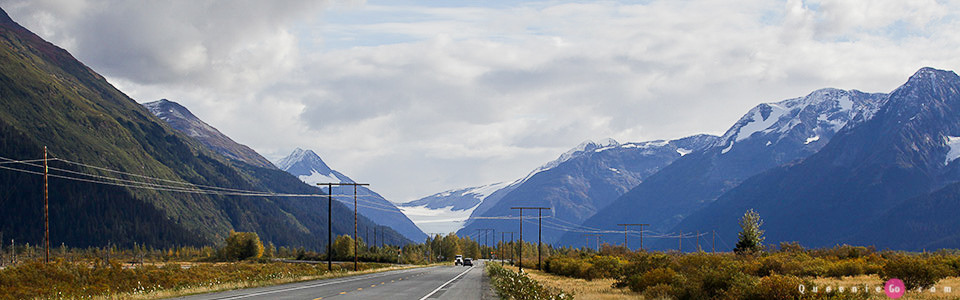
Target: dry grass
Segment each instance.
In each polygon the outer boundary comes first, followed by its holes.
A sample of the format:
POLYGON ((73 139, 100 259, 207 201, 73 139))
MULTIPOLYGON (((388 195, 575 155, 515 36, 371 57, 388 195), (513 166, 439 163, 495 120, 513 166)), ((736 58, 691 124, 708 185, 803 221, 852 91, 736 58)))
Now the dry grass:
MULTIPOLYGON (((872 289, 871 294, 875 296, 870 298, 879 299, 890 299, 882 292, 876 294, 875 287, 882 287, 883 282, 875 275, 863 275, 859 276, 851 276, 840 279, 832 278, 817 278, 812 281, 819 287, 821 291, 828 286, 835 290, 839 287, 843 287, 847 290, 854 286, 861 288, 866 285, 872 289)), ((928 289, 921 292, 914 290, 908 291, 901 299, 960 299, 960 277, 950 277, 939 281, 935 286, 937 292, 930 292, 928 289), (951 287, 952 293, 944 293, 944 287, 951 287)))
POLYGON ((402 266, 394 266, 385 268, 373 269, 358 271, 335 272, 314 276, 302 276, 294 278, 284 278, 262 281, 251 281, 231 282, 209 286, 182 289, 178 290, 161 290, 143 294, 127 293, 95 297, 92 299, 160 299, 187 296, 190 295, 259 287, 316 280, 337 278, 406 269, 425 267, 417 265, 406 265, 402 266))
MULTIPOLYGON (((598 279, 590 281, 569 277, 554 275, 537 270, 529 269, 524 269, 530 278, 535 280, 548 287, 557 288, 569 293, 572 293, 575 299, 590 299, 607 300, 630 299, 644 299, 640 294, 631 292, 627 289, 621 289, 613 288, 612 285, 615 281, 614 279, 598 279)), ((504 267, 512 271, 517 272, 516 266, 504 265, 504 267)))
MULTIPOLYGON (((529 277, 546 286, 559 288, 572 293, 576 299, 595 299, 604 300, 627 299, 644 299, 640 294, 631 292, 627 289, 619 289, 611 287, 615 279, 603 279, 590 281, 562 276, 554 275, 531 269, 525 269, 529 277)), ((933 294, 928 290, 921 292, 909 291, 901 299, 933 300, 946 299, 960 299, 960 277, 950 277, 940 281, 934 286, 938 289, 933 294), (944 293, 944 287, 951 287, 952 293, 944 293)), ((822 293, 827 286, 835 290, 842 285, 848 292, 851 287, 856 286, 862 289, 863 286, 868 286, 873 289, 884 284, 876 275, 862 275, 860 276, 845 277, 841 279, 827 277, 823 278, 817 278, 812 280, 819 288, 822 293)), ((884 293, 874 293, 872 299, 889 299, 884 293)), ((517 267, 505 265, 504 267, 513 271, 517 271, 517 267)))

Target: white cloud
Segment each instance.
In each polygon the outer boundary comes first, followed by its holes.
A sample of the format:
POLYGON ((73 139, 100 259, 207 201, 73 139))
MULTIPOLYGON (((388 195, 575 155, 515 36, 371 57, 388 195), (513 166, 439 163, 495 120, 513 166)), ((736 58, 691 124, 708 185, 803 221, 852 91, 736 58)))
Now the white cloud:
POLYGON ((376 3, 333 6, 308 2, 75 2, 4 2, 3 7, 22 24, 66 48, 141 102, 164 97, 179 101, 226 134, 276 160, 295 147, 314 148, 333 166, 359 181, 365 181, 393 201, 402 201, 452 188, 513 180, 584 140, 611 137, 624 141, 674 138, 701 132, 721 133, 754 104, 801 96, 823 86, 879 92, 891 91, 921 66, 955 69, 960 65, 957 5, 932 1, 692 1, 652 1, 643 4, 612 2, 527 2, 468 7, 432 2, 376 3))

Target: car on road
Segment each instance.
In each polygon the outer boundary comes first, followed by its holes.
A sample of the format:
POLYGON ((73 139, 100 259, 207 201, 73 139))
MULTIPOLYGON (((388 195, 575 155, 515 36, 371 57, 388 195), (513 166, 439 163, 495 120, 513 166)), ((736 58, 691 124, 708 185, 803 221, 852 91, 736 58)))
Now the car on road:
POLYGON ((464 264, 462 255, 456 255, 455 258, 455 266, 460 266, 464 264))
POLYGON ((463 266, 473 266, 472 259, 470 258, 465 258, 463 261, 463 266))

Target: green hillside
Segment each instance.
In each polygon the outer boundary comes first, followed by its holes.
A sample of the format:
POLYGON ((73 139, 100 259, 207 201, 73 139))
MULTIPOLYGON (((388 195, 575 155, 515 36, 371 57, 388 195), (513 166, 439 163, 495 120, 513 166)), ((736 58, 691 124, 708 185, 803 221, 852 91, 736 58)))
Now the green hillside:
MULTIPOLYGON (((38 159, 45 145, 53 157, 116 170, 202 185, 261 191, 302 194, 319 193, 318 189, 303 184, 297 178, 278 170, 256 167, 227 159, 207 149, 198 142, 175 131, 62 49, 43 40, 14 22, 0 9, 0 157, 16 159, 38 159)), ((326 242, 326 199, 308 198, 248 197, 195 194, 113 186, 56 178, 50 178, 51 244, 77 246, 103 245, 109 242, 122 245, 136 242, 155 246, 217 243, 230 230, 258 232, 262 239, 282 245, 316 248, 326 242)), ((0 169, 0 230, 6 240, 17 239, 18 243, 40 243, 43 237, 42 180, 40 176, 0 169)), ((334 233, 344 233, 353 231, 352 209, 334 203, 334 233)), ((111 176, 118 175, 54 160, 50 167, 111 176)), ((406 241, 391 230, 386 241, 396 243, 406 241)), ((4 164, 2 166, 37 171, 41 169, 22 165, 4 164)), ((363 218, 360 222, 361 231, 375 224, 363 218)))

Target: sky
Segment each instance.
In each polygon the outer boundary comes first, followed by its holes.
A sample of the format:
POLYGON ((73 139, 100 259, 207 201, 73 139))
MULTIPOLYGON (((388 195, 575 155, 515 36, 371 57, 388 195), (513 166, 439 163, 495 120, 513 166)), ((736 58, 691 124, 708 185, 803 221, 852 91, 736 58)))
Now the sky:
POLYGON ((630 1, 246 1, 0 0, 0 5, 16 22, 69 51, 139 103, 166 98, 180 103, 225 134, 276 162, 297 148, 313 149, 331 166, 396 202, 405 202, 445 190, 515 180, 584 141, 613 138, 621 142, 673 139, 700 133, 721 134, 754 105, 802 96, 820 88, 856 89, 868 92, 890 92, 923 66, 952 70, 960 68, 960 3, 934 0, 818 1, 704 0, 630 1))

